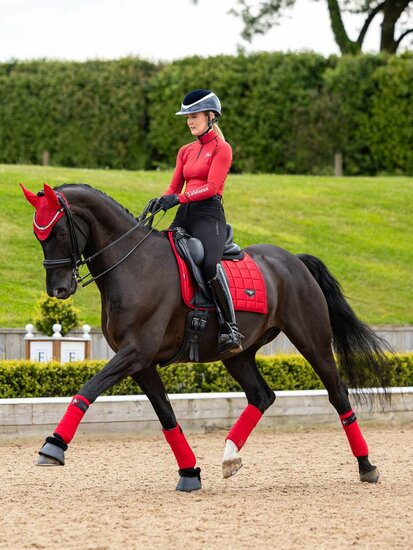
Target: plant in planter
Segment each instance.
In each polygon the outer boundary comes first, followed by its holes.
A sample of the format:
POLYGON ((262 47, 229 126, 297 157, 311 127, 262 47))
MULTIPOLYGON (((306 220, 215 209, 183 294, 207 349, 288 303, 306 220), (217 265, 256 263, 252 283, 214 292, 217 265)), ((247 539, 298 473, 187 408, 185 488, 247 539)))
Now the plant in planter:
POLYGON ((36 308, 34 316, 34 325, 38 331, 47 336, 53 336, 53 325, 57 324, 61 324, 61 333, 63 337, 72 329, 79 325, 79 310, 73 306, 73 304, 70 298, 64 301, 53 297, 49 297, 46 293, 42 293, 42 294, 36 305, 36 308))

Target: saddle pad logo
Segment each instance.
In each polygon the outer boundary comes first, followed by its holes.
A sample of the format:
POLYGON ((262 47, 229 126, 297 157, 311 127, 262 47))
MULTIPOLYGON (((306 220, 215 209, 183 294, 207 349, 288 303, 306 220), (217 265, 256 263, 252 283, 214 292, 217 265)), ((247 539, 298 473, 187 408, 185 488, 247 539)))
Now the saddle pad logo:
POLYGON ((246 289, 244 290, 245 294, 246 294, 250 297, 254 296, 255 294, 255 290, 251 289, 246 289))

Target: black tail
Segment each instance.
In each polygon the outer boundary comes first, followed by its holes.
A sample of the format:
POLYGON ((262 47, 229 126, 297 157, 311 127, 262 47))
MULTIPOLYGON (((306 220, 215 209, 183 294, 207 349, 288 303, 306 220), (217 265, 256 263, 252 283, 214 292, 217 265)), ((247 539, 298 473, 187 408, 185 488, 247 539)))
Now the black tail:
POLYGON ((358 318, 344 297, 340 284, 332 275, 321 260, 313 256, 299 253, 298 257, 306 266, 319 285, 327 301, 333 335, 333 347, 337 356, 339 369, 349 386, 356 389, 371 387, 381 387, 385 389, 389 384, 390 374, 389 363, 385 352, 391 350, 386 341, 377 336, 374 331, 358 318))

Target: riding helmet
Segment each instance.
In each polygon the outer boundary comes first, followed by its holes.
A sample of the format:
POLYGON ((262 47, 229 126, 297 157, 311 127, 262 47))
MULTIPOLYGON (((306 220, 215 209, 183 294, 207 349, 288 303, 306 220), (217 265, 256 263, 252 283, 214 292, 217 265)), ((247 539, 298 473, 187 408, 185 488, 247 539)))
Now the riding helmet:
POLYGON ((214 112, 216 116, 221 116, 221 104, 219 99, 214 92, 206 89, 196 89, 185 95, 182 102, 180 111, 174 113, 177 115, 186 115, 200 112, 209 111, 214 112))

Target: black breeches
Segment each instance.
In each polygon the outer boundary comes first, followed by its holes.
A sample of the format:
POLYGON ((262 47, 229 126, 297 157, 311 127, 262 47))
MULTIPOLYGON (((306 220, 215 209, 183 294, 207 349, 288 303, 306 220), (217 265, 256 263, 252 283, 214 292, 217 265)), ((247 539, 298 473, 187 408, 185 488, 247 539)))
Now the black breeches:
POLYGON ((199 239, 203 243, 205 254, 202 270, 204 278, 207 282, 216 275, 216 266, 221 260, 224 248, 226 236, 226 223, 225 214, 220 200, 213 196, 212 198, 202 201, 185 204, 179 207, 171 228, 181 227, 187 231, 190 235, 199 239))

